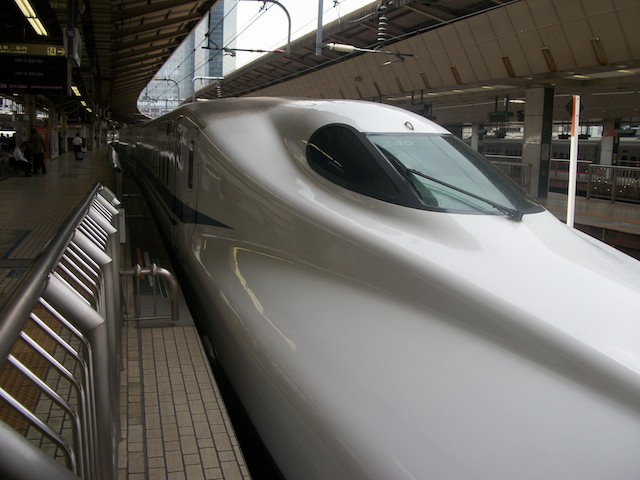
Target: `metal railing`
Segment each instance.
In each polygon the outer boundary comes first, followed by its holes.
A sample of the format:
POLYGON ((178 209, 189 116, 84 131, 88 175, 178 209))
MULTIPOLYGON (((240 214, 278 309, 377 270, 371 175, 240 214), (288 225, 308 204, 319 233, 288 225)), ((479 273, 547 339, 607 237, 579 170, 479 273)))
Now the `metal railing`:
MULTIPOLYGON (((550 180, 560 180, 564 182, 568 182, 569 176, 570 160, 564 159, 550 159, 550 169, 549 176, 550 180)), ((577 160, 577 176, 576 178, 577 182, 587 182, 589 169, 591 162, 589 161, 577 160)))
MULTIPOLYGON (((621 201, 640 203, 640 168, 636 167, 603 165, 595 164, 589 161, 578 160, 576 181, 578 194, 584 195, 588 198, 608 199, 612 202, 621 201)), ((505 161, 498 156, 486 155, 492 164, 521 186, 525 191, 529 191, 531 171, 531 165, 518 162, 518 157, 509 157, 516 161, 505 161)), ((565 159, 550 159, 549 181, 550 189, 567 189, 569 176, 569 167, 570 161, 565 159)))
MULTIPOLYGON (((133 269, 121 270, 120 275, 124 277, 130 277, 134 279, 133 287, 134 317, 127 316, 127 320, 155 320, 170 319, 176 323, 179 319, 178 294, 178 284, 173 274, 164 268, 159 267, 154 263, 146 262, 149 266, 143 267, 139 264, 135 265, 133 269), (151 314, 146 301, 143 309, 142 298, 148 296, 143 294, 141 284, 143 279, 148 281, 152 289, 151 297, 152 303, 151 314), (160 297, 168 297, 170 302, 170 311, 159 303, 166 303, 160 297), (160 314, 158 308, 162 308, 160 314)), ((127 210, 127 218, 144 217, 147 213, 146 201, 142 195, 136 194, 124 194, 122 189, 123 171, 116 148, 110 148, 111 161, 116 175, 116 190, 121 193, 118 198, 122 198, 127 210)), ((123 224, 125 219, 123 214, 120 220, 123 224)), ((120 230, 124 231, 124 224, 120 230)), ((129 287, 124 290, 129 291, 129 287)), ((127 304, 125 297, 125 305, 127 304)))
POLYGON ((514 162, 490 159, 491 163, 504 173, 520 186, 524 190, 528 192, 530 187, 531 169, 531 165, 527 163, 514 162))
POLYGON ((612 202, 621 201, 640 203, 640 168, 634 167, 606 166, 607 165, 590 165, 588 170, 587 193, 587 199, 591 198, 608 199, 612 202))
POLYGON ((176 323, 179 319, 179 314, 177 298, 178 292, 178 285, 174 276, 167 270, 158 266, 154 263, 151 267, 144 268, 137 264, 130 270, 121 270, 119 275, 128 276, 135 278, 134 291, 135 316, 127 319, 131 320, 155 320, 172 318, 170 319, 176 323), (140 282, 145 276, 149 276, 152 289, 152 310, 151 314, 144 313, 141 304, 141 291, 140 282), (162 286, 168 286, 167 291, 171 306, 170 314, 161 315, 158 310, 159 306, 158 301, 158 297, 163 289, 162 286), (164 281, 160 286, 160 280, 164 281))
POLYGON ((85 199, 77 212, 69 218, 13 289, 0 303, 0 355, 2 371, 0 393, 0 477, 7 479, 29 479, 34 478, 111 480, 117 476, 117 442, 119 438, 119 383, 121 353, 122 317, 119 281, 119 251, 117 198, 107 188, 97 185, 85 199))

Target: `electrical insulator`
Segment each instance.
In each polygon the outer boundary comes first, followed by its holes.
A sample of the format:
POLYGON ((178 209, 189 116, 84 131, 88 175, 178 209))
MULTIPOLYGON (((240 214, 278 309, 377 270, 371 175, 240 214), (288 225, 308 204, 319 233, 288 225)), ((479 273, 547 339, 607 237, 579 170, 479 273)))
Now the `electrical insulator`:
POLYGON ((378 33, 377 40, 380 45, 384 45, 388 37, 387 34, 387 23, 388 19, 385 14, 387 9, 386 2, 381 5, 379 9, 380 13, 378 25, 378 33))
POLYGON ((331 50, 344 53, 353 53, 356 51, 356 47, 352 45, 340 44, 333 43, 329 43, 325 45, 327 46, 325 47, 331 50))

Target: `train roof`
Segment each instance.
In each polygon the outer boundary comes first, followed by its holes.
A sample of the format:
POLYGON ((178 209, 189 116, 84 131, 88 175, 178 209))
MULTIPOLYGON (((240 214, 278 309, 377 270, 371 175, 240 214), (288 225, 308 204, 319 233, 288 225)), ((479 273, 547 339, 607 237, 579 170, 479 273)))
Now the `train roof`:
POLYGON ((401 108, 367 101, 351 100, 327 100, 265 97, 246 97, 242 98, 222 99, 188 105, 176 111, 182 113, 189 111, 202 128, 207 128, 208 121, 248 115, 267 116, 277 123, 303 123, 314 130, 324 125, 335 123, 348 125, 359 131, 366 132, 405 133, 409 131, 442 134, 449 133, 445 128, 421 116, 401 108))

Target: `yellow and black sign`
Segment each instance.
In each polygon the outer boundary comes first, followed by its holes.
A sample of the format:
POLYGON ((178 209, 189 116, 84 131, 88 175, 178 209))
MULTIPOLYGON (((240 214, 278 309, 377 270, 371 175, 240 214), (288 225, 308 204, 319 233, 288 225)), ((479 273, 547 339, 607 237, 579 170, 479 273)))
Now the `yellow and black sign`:
POLYGON ((0 43, 0 54, 36 56, 59 57, 65 57, 66 52, 63 46, 57 45, 31 44, 22 44, 0 43))
POLYGON ((69 69, 64 47, 56 45, 32 44, 22 44, 0 43, 0 92, 26 94, 39 94, 68 95, 69 69))

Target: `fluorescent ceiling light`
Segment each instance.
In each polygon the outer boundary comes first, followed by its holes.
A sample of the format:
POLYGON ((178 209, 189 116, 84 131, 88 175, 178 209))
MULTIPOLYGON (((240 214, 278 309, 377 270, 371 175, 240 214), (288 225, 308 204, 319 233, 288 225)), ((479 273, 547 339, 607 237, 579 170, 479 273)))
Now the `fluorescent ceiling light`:
POLYGON ((30 4, 28 0, 15 0, 18 6, 26 18, 34 18, 37 16, 35 12, 30 4))
POLYGON ((35 18, 28 18, 28 20, 35 32, 39 35, 43 36, 47 36, 48 34, 45 28, 38 17, 35 18))
POLYGON ((507 72, 510 77, 515 78, 516 76, 515 71, 509 58, 508 55, 505 54, 501 56, 503 63, 507 72))
MULTIPOLYGON (((640 74, 640 68, 633 69, 629 69, 615 70, 600 72, 590 72, 582 74, 584 76, 588 76, 589 79, 597 79, 612 78, 627 77, 640 74)), ((575 79, 577 74, 573 74, 573 76, 563 77, 569 79, 575 79)))
POLYGON ((541 51, 550 72, 557 72, 558 70, 555 61, 551 52, 548 46, 543 46, 542 48, 541 46, 541 51))
POLYGON ((37 34, 43 36, 47 36, 48 34, 46 30, 37 15, 35 11, 28 0, 15 0, 16 3, 25 17, 29 22, 34 30, 37 34))
POLYGON ((606 53, 599 37, 590 37, 590 41, 598 62, 600 65, 604 66, 608 64, 608 61, 606 53))

